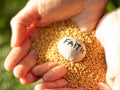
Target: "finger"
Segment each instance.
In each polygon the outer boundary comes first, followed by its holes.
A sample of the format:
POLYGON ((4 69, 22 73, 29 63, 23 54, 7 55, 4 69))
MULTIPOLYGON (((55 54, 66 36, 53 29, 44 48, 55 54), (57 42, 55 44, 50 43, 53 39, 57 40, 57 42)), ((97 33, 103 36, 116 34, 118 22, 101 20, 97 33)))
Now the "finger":
POLYGON ((39 16, 37 12, 37 0, 30 0, 24 8, 11 20, 12 35, 11 47, 12 46, 13 47, 21 45, 24 41, 26 37, 27 27, 28 27, 35 21, 39 19, 39 16))
POLYGON ((61 88, 66 86, 67 84, 66 80, 62 79, 52 82, 46 82, 39 84, 35 86, 35 90, 40 90, 47 89, 50 88, 48 89, 55 88, 61 88))
POLYGON ((21 84, 29 84, 34 82, 38 80, 39 79, 41 78, 34 76, 30 71, 25 77, 21 78, 20 79, 21 84))
POLYGON ((27 39, 22 46, 13 48, 7 57, 4 64, 5 69, 9 71, 12 71, 14 68, 22 59, 28 52, 30 48, 31 42, 29 39, 27 39))
POLYGON ((58 66, 54 67, 47 72, 46 72, 44 76, 43 74, 43 79, 46 83, 47 80, 47 82, 57 80, 65 76, 67 72, 67 69, 64 67, 60 65, 61 66, 58 66))
POLYGON ((74 88, 75 89, 69 88, 65 88, 65 87, 67 84, 66 80, 62 79, 52 82, 50 82, 38 84, 35 86, 35 90, 86 90, 82 87, 74 88))
POLYGON ((57 64, 53 62, 48 62, 44 63, 40 65, 38 65, 32 69, 32 71, 33 75, 38 76, 42 76, 48 71, 52 68, 56 66, 57 64))
POLYGON ((115 79, 113 87, 113 90, 120 90, 120 75, 118 75, 115 79))
POLYGON ((98 83, 98 86, 99 90, 112 90, 109 86, 101 82, 102 83, 98 83))
POLYGON ((29 55, 25 56, 23 60, 14 68, 13 72, 15 77, 18 78, 24 77, 37 63, 36 58, 35 50, 31 50, 28 54, 29 55))
POLYGON ((79 88, 64 88, 52 89, 44 89, 47 90, 86 90, 82 87, 77 87, 79 88))

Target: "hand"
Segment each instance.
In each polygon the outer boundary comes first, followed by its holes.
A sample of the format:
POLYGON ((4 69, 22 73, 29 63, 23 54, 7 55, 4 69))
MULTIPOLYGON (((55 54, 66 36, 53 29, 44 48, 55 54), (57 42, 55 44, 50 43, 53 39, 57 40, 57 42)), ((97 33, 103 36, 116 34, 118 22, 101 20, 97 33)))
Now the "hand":
POLYGON ((31 41, 29 39, 30 34, 38 27, 41 26, 58 21, 63 20, 70 18, 75 22, 77 23, 77 25, 82 29, 80 30, 86 31, 87 29, 88 28, 92 30, 96 25, 100 18, 103 12, 108 0, 95 0, 91 1, 87 0, 50 0, 30 0, 27 4, 11 21, 12 32, 12 36, 11 43, 12 49, 5 61, 5 66, 6 70, 11 71, 14 73, 15 77, 20 78, 21 83, 25 84, 30 83, 36 80, 37 78, 32 75, 31 71, 34 66, 36 66, 35 50, 30 50, 31 41))
POLYGON ((91 0, 93 1, 85 0, 50 0, 30 0, 27 4, 11 21, 12 33, 12 37, 11 46, 13 47, 21 45, 25 40, 27 34, 28 36, 28 33, 26 32, 34 29, 37 27, 44 26, 44 25, 58 21, 64 20, 70 18, 72 18, 73 21, 77 23, 81 30, 85 31, 89 29, 89 30, 93 30, 101 17, 106 5, 108 0, 91 0))
MULTIPOLYGON (((28 38, 23 44, 22 46, 14 47, 11 51, 7 57, 5 61, 5 66, 6 70, 11 71, 13 71, 16 78, 21 78, 19 79, 26 77, 27 80, 28 78, 28 82, 25 83, 29 83, 30 82, 35 80, 37 78, 33 76, 32 73, 29 72, 32 68, 33 67, 37 64, 36 59, 35 50, 33 50, 29 51, 31 43, 31 42, 28 38), (31 81, 30 80, 31 78, 31 81)), ((24 82, 22 82, 23 83, 24 85, 24 82)))
POLYGON ((96 36, 103 46, 105 51, 106 58, 107 68, 107 72, 106 79, 108 84, 112 89, 113 90, 120 90, 120 54, 119 56, 120 52, 120 8, 117 9, 111 12, 104 16, 100 23, 99 24, 98 28, 97 26, 96 36))
MULTIPOLYGON (((38 66, 37 65, 35 51, 33 50, 29 51, 30 47, 30 43, 31 43, 29 39, 27 40, 26 40, 24 44, 22 46, 16 47, 13 48, 10 53, 7 57, 5 62, 5 66, 8 71, 13 71, 15 77, 20 79, 20 82, 23 84, 28 84, 34 82, 43 77, 43 78, 46 82, 48 78, 52 78, 50 79, 48 79, 52 81, 56 78, 51 76, 53 76, 52 73, 52 72, 56 70, 57 66, 58 67, 56 63, 47 62, 38 66), (35 66, 37 67, 34 69, 33 70, 31 69, 35 66), (39 72, 36 70, 38 70, 37 68, 39 68, 39 72), (38 75, 39 73, 39 77, 38 75)), ((59 65, 59 70, 57 71, 62 70, 63 70, 63 73, 59 74, 61 76, 65 75, 67 71, 64 67, 60 67, 59 65)), ((61 77, 58 76, 60 79, 61 77)), ((57 77, 57 75, 55 76, 57 77)))
MULTIPOLYGON (((64 79, 63 78, 66 74, 67 73, 67 69, 64 67, 60 65, 57 65, 55 66, 48 71, 48 72, 44 74, 43 79, 43 83, 38 84, 35 86, 35 90, 47 90, 45 89, 50 90, 85 90, 83 89, 85 88, 81 87, 75 89, 69 88, 65 88, 67 85, 67 81, 64 79)), ((41 73, 45 72, 45 71, 49 68, 46 68, 46 66, 48 63, 46 63, 42 65, 38 65, 34 67, 32 71, 33 75, 37 77, 41 76, 41 73), (47 69, 45 70, 43 70, 45 68, 47 69)))
MULTIPOLYGON (((62 66, 60 66, 56 65, 55 67, 51 68, 48 72, 44 74, 43 79, 43 83, 38 84, 35 86, 35 90, 47 90, 45 89, 50 90, 85 90, 84 87, 72 88, 66 88, 67 85, 67 81, 64 79, 63 78, 66 73, 67 73, 67 69, 62 66)), ((46 65, 38 65, 33 68, 32 72, 34 76, 38 77, 42 75, 41 73, 45 72, 46 71, 48 67, 47 66, 46 70, 43 70, 46 66, 48 63, 45 63, 46 65)), ((111 87, 110 87, 107 85, 101 82, 97 84, 97 86, 99 90, 112 90, 111 87)), ((115 84, 119 86, 119 84, 117 81, 118 84, 115 84)), ((118 90, 120 89, 116 89, 114 90, 118 90)))

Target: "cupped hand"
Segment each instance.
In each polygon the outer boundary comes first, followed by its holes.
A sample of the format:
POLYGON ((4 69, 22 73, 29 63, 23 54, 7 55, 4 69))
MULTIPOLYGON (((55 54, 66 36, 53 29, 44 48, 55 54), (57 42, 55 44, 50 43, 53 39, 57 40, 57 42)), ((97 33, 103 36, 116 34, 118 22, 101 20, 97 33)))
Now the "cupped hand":
POLYGON ((11 43, 12 49, 5 61, 5 66, 6 70, 11 71, 14 73, 15 77, 20 78, 21 83, 25 84, 30 83, 38 79, 38 77, 35 77, 32 73, 31 71, 33 67, 37 65, 35 51, 30 49, 31 42, 29 38, 30 34, 37 28, 54 22, 64 20, 70 18, 75 22, 76 22, 79 27, 84 31, 89 30, 87 29, 88 27, 90 31, 91 30, 95 27, 99 20, 103 12, 108 0, 91 0, 93 1, 85 0, 43 0, 30 0, 24 8, 11 20, 12 36, 11 43))
POLYGON ((111 12, 104 16, 100 23, 99 24, 96 31, 96 36, 103 46, 105 51, 106 58, 107 68, 107 72, 106 79, 108 84, 112 89, 113 90, 120 90, 120 8, 117 9, 111 12))
POLYGON ((33 80, 34 80, 37 78, 33 76, 31 72, 30 74, 30 71, 32 68, 33 67, 37 64, 35 50, 31 50, 30 52, 29 48, 30 49, 31 42, 30 39, 28 39, 22 44, 24 45, 12 48, 11 52, 9 54, 6 58, 5 63, 4 65, 6 70, 9 71, 13 71, 14 74, 16 78, 22 78, 26 77, 28 80, 27 84, 29 82, 31 82, 30 79, 33 80))
MULTIPOLYGON (((41 76, 41 72, 42 73, 46 72, 43 77, 43 82, 39 84, 38 83, 35 87, 35 90, 84 90, 84 88, 82 87, 71 89, 73 88, 66 88, 67 84, 68 84, 66 80, 63 78, 66 74, 67 73, 67 69, 63 66, 61 65, 57 65, 50 69, 49 70, 47 73, 46 70, 48 70, 46 67, 46 66, 48 63, 47 61, 47 63, 40 65, 35 66, 32 71, 33 75, 39 77, 37 76, 41 76), (43 68, 45 68, 47 69, 45 70, 43 70, 43 68)), ((53 62, 50 63, 53 64, 53 62)))
POLYGON ((13 73, 15 77, 20 79, 21 84, 28 84, 34 82, 43 77, 44 79, 44 81, 48 81, 49 80, 53 81, 56 78, 51 76, 53 76, 52 73, 56 70, 58 71, 63 69, 63 73, 62 73, 58 75, 56 75, 57 79, 58 77, 61 78, 61 74, 63 77, 67 71, 67 70, 63 68, 65 67, 60 67, 60 65, 58 70, 57 67, 58 67, 56 63, 51 62, 47 62, 38 66, 37 65, 36 54, 34 49, 32 50, 30 50, 30 47, 31 43, 30 39, 28 39, 22 44, 24 45, 12 48, 11 52, 10 52, 5 61, 5 69, 8 71, 13 71, 13 73), (35 69, 32 68, 35 67, 35 69), (41 69, 36 69, 39 68, 41 69))
POLYGON ((43 64, 39 65, 37 65, 35 50, 33 50, 29 51, 30 47, 30 43, 31 43, 29 39, 27 39, 23 45, 18 47, 14 47, 11 51, 7 57, 5 61, 5 66, 6 70, 11 71, 13 71, 15 77, 20 79, 20 82, 23 84, 28 84, 34 82, 43 77, 43 80, 46 81, 51 81, 56 80, 56 76, 57 78, 58 79, 65 75, 67 71, 67 69, 62 66, 59 66, 55 63, 51 62, 47 62, 43 64), (55 72, 57 71, 59 72, 61 69, 63 72, 58 74, 57 72, 56 75, 55 75, 55 72), (53 78, 53 73, 55 76, 54 77, 53 78))
POLYGON ((25 7, 11 20, 12 33, 12 37, 11 46, 13 47, 21 45, 25 40, 28 34, 28 31, 35 29, 37 27, 44 26, 50 23, 52 23, 58 21, 64 20, 70 18, 72 18, 73 21, 77 23, 81 30, 85 31, 87 30, 91 30, 95 27, 102 15, 108 0, 91 0, 93 1, 85 0, 29 0, 29 1, 25 7))

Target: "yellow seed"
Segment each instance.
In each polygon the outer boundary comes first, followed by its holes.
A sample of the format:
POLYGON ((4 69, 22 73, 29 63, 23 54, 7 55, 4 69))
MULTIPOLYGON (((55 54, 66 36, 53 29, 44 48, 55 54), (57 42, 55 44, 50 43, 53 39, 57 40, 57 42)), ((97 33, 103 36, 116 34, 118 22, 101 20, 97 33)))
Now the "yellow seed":
MULTIPOLYGON (((40 28, 37 32, 37 35, 33 35, 32 39, 32 47, 30 48, 34 48, 36 51, 39 65, 47 61, 55 62, 65 66, 68 70, 68 72, 66 76, 64 77, 68 82, 68 87, 72 87, 73 88, 81 86, 83 86, 87 89, 85 90, 96 90, 96 86, 98 82, 103 81, 101 82, 105 82, 106 68, 105 57, 103 48, 95 36, 95 32, 84 33, 80 31, 76 25, 71 21, 70 20, 66 20, 66 21, 59 22, 51 24, 45 27, 40 28), (84 43, 86 47, 86 55, 84 59, 82 61, 78 62, 72 62, 68 61, 58 52, 57 45, 58 41, 62 39, 62 38, 66 36, 70 36, 76 38, 84 43)), ((67 51, 66 52, 67 54, 67 51)))

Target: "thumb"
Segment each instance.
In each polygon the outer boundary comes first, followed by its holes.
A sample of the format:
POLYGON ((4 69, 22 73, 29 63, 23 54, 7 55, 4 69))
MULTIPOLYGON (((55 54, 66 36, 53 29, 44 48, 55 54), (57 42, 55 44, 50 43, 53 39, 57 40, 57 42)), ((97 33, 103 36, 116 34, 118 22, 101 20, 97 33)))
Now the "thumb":
POLYGON ((120 90, 120 75, 118 75, 115 80, 114 82, 113 89, 114 90, 120 90))
POLYGON ((98 84, 98 89, 101 90, 112 90, 110 87, 105 84, 101 82, 99 83, 98 84))
POLYGON ((30 0, 24 8, 14 17, 13 18, 11 21, 12 34, 11 43, 12 48, 13 47, 21 45, 24 41, 26 37, 27 29, 33 22, 39 18, 39 16, 37 12, 37 0, 30 0))

